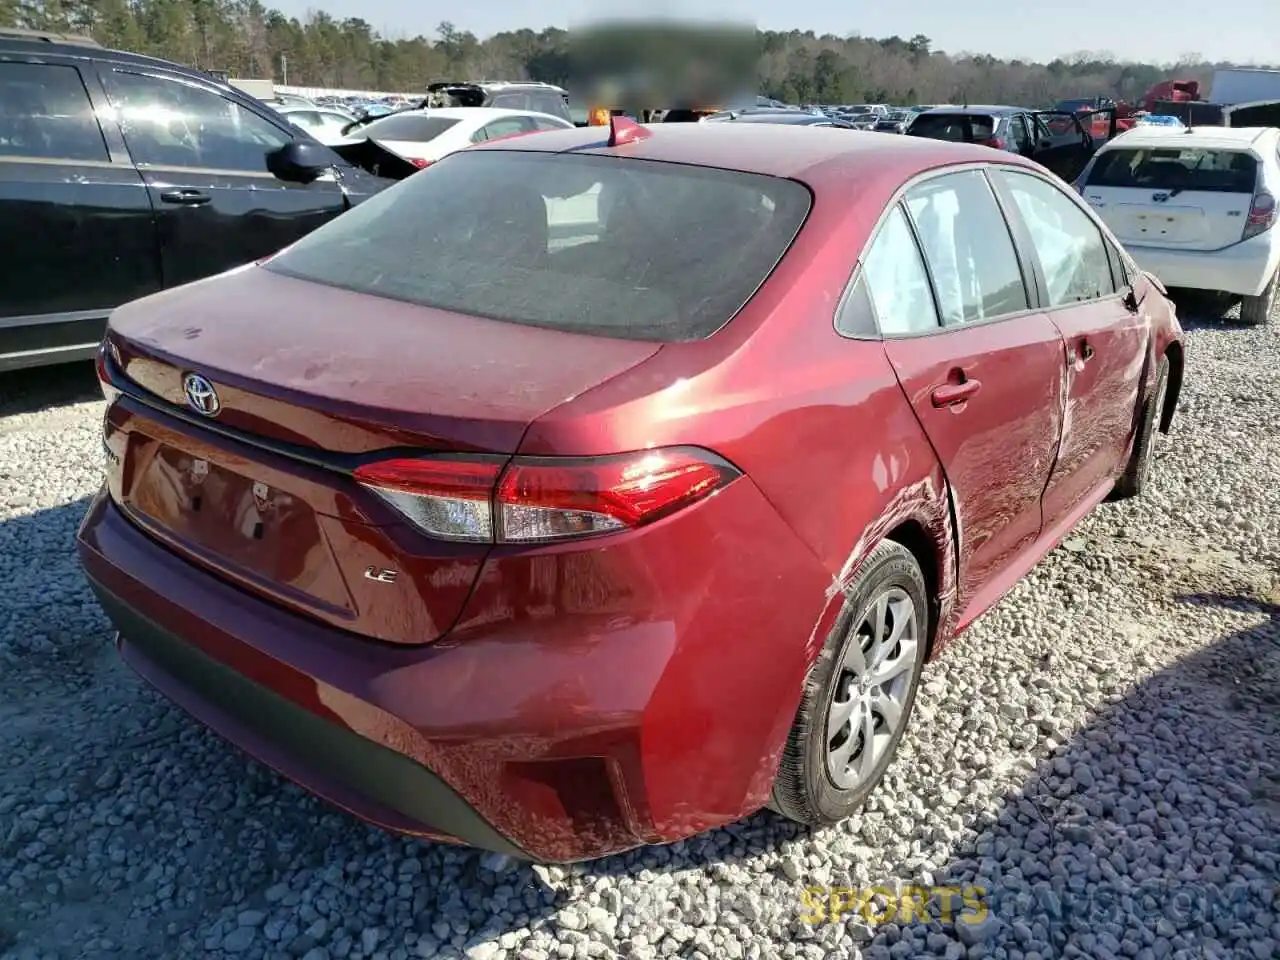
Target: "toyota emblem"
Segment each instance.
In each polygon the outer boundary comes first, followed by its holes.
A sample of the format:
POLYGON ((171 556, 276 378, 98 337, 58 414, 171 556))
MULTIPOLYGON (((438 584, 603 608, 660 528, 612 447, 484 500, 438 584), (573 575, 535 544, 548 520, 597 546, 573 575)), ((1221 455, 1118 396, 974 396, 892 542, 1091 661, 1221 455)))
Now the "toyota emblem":
POLYGON ((220 412, 220 401, 212 384, 205 377, 191 372, 184 377, 183 386, 188 405, 194 410, 204 416, 213 417, 220 412))

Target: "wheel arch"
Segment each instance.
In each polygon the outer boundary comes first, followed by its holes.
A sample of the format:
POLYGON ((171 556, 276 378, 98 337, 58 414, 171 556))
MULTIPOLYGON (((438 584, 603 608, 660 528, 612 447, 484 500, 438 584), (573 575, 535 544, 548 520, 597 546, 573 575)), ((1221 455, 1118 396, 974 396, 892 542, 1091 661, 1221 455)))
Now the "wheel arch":
POLYGON ((1168 380, 1164 407, 1160 414, 1159 429, 1161 433, 1169 434, 1183 383, 1184 355, 1182 343, 1174 339, 1167 346, 1164 354, 1169 363, 1168 380))
POLYGON ((940 550, 938 537, 930 532, 920 520, 912 518, 899 523, 885 534, 883 539, 895 542, 909 551, 919 565, 925 581, 930 605, 926 660, 932 659, 939 637, 943 635, 942 621, 946 606, 943 589, 946 566, 950 558, 940 550))

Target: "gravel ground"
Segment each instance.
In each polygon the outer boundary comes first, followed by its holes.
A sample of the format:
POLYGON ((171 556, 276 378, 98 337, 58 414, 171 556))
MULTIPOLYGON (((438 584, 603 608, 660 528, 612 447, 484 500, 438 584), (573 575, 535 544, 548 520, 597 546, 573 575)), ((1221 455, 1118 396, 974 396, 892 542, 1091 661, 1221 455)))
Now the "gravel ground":
POLYGON ((395 838, 335 812, 243 757, 165 703, 116 661, 106 623, 79 574, 71 548, 73 532, 100 477, 99 402, 87 367, 0 378, 0 724, 0 956, 21 958, 124 957, 366 958, 469 957, 475 960, 605 957, 992 957, 1275 958, 1280 952, 1280 451, 1280 323, 1255 331, 1215 322, 1189 325, 1190 374, 1172 441, 1163 447, 1153 492, 1137 504, 1105 505, 926 673, 916 720, 884 785, 862 815, 841 827, 807 835, 768 813, 705 837, 568 870, 531 868, 480 854, 395 838), (827 889, 878 885, 899 908, 904 885, 981 886, 985 913, 945 923, 945 910, 964 907, 948 895, 930 901, 935 918, 885 915, 880 897, 831 921, 827 889))

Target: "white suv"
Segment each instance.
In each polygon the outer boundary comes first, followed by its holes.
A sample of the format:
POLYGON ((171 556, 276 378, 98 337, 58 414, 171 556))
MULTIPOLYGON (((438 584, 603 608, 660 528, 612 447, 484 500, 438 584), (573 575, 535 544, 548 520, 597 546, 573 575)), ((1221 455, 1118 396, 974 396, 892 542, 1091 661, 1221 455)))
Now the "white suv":
POLYGON ((1074 186, 1114 232, 1141 267, 1158 277, 1168 287, 1212 291, 1242 297, 1241 321, 1252 324, 1265 324, 1275 305, 1280 284, 1280 230, 1275 229, 1280 191, 1280 129, 1205 127, 1190 129, 1139 127, 1122 134, 1103 146, 1082 172, 1074 186))

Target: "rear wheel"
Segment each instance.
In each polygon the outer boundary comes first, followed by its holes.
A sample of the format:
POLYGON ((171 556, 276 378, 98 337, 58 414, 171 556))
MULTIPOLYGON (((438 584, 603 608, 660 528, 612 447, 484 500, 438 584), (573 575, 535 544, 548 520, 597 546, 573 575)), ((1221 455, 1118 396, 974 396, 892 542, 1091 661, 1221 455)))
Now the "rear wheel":
POLYGON ((1276 306, 1278 290, 1280 290, 1280 268, 1278 268, 1261 294, 1255 297, 1244 297, 1241 302, 1240 315, 1241 322, 1247 325, 1259 326, 1268 323, 1276 306))
POLYGON ((1156 384, 1143 416, 1126 471, 1117 482, 1111 496, 1110 500, 1122 500, 1136 497, 1142 494, 1149 480, 1156 445, 1159 435, 1159 426, 1166 400, 1169 372, 1169 362, 1167 357, 1161 357, 1158 368, 1156 384))
POLYGON ((874 549, 847 590, 845 605, 806 681, 804 695, 782 756, 770 806, 788 818, 813 827, 835 823, 854 813, 881 780, 901 740, 911 712, 925 656, 929 624, 928 594, 921 569, 908 549, 887 540, 874 549))

